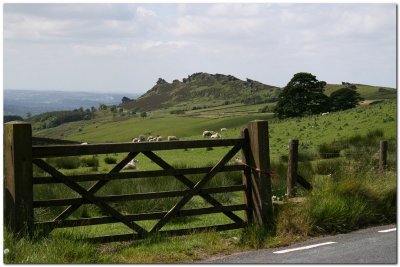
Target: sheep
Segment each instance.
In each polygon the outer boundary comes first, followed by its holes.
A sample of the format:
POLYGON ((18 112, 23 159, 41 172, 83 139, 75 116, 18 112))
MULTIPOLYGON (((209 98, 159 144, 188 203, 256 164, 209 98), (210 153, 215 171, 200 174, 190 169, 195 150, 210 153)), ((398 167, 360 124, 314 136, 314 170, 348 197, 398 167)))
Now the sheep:
POLYGON ((179 140, 176 136, 168 136, 167 140, 168 138, 168 141, 179 140))
POLYGON ((221 137, 222 136, 218 133, 213 134, 210 138, 215 139, 220 139, 221 137))
POLYGON ((227 128, 222 128, 221 127, 220 132, 227 131, 227 128))
POLYGON ((135 138, 134 139, 133 138, 131 142, 133 143, 136 143, 140 141, 140 139, 139 138, 135 138))
POLYGON ((210 137, 214 134, 216 133, 213 131, 204 131, 202 135, 203 135, 203 138, 210 137))
POLYGON ((88 145, 88 142, 84 142, 79 145, 88 145))
POLYGON ((136 169, 136 163, 139 162, 135 159, 133 159, 125 165, 123 169, 126 170, 136 169))
POLYGON ((154 139, 153 138, 153 136, 148 136, 147 141, 150 142, 150 140, 154 139))
POLYGON ((323 116, 330 114, 329 113, 329 112, 325 112, 325 113, 320 114, 323 116))
POLYGON ((140 142, 144 142, 146 139, 144 135, 141 135, 138 137, 140 142))
POLYGON ((157 142, 162 141, 163 141, 163 140, 162 136, 158 136, 156 139, 157 142))

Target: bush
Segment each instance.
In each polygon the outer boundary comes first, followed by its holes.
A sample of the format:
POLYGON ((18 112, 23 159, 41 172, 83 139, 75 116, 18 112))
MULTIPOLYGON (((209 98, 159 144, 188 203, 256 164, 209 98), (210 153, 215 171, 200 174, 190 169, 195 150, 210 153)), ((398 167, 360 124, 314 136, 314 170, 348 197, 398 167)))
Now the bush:
POLYGON ((97 167, 99 166, 99 162, 97 157, 95 156, 91 156, 93 157, 86 157, 81 159, 81 166, 86 167, 97 167))
POLYGON ((333 158, 341 156, 340 155, 340 148, 337 143, 326 144, 328 143, 324 143, 320 145, 319 144, 318 150, 320 157, 325 159, 329 158, 333 158))
POLYGON ((79 157, 74 156, 72 157, 54 158, 48 158, 47 161, 50 164, 55 166, 56 168, 61 169, 76 169, 80 167, 81 163, 79 157))
POLYGON ((117 159, 113 157, 108 156, 104 158, 104 162, 107 164, 115 164, 117 161, 117 159))

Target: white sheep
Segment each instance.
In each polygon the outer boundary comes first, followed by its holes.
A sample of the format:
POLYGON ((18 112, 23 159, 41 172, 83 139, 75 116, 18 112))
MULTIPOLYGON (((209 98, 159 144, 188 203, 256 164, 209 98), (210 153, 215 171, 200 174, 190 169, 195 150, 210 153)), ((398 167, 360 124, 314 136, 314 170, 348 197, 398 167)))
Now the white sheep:
POLYGON ((214 134, 216 133, 213 131, 204 131, 203 134, 203 138, 210 137, 214 134))
POLYGON ((325 112, 325 113, 320 114, 323 116, 330 114, 329 113, 329 112, 325 112))
POLYGON ((163 140, 162 136, 158 136, 156 139, 157 142, 162 141, 163 141, 163 140))
POLYGON ((151 142, 149 141, 153 139, 153 136, 148 136, 147 141, 151 142))
POLYGON ((227 128, 222 128, 221 127, 220 132, 227 131, 227 128))
POLYGON ((140 139, 138 138, 134 138, 133 140, 132 138, 132 143, 136 143, 140 141, 140 139))
POLYGON ((209 138, 216 139, 220 139, 221 137, 222 136, 218 133, 216 133, 210 136, 212 137, 209 138))
POLYGON ((88 145, 88 142, 84 142, 79 145, 88 145))
POLYGON ((136 163, 139 162, 135 159, 133 159, 125 165, 123 169, 126 170, 136 169, 136 163))
POLYGON ((179 140, 176 136, 168 136, 167 140, 168 138, 168 141, 179 140))

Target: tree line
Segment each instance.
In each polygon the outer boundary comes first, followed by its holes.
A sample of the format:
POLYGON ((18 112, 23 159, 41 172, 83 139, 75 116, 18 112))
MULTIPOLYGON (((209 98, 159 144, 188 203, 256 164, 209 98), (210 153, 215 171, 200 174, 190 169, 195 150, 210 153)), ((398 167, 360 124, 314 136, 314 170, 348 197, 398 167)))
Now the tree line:
POLYGON ((332 93, 329 97, 323 93, 326 85, 326 81, 318 81, 316 77, 310 73, 301 72, 294 75, 287 85, 283 89, 279 95, 277 104, 274 110, 278 118, 282 119, 292 117, 299 117, 307 115, 318 114, 327 112, 344 110, 356 107, 362 99, 358 92, 350 88, 342 88, 332 93))

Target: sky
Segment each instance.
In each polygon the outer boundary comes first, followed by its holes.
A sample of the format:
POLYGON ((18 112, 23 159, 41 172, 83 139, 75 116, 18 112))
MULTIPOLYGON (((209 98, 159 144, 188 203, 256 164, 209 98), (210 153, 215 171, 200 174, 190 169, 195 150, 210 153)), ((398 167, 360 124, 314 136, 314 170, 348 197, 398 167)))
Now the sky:
POLYGON ((283 4, 275 3, 243 4, 215 3, 167 4, 163 3, 141 4, 17 4, 9 3, 4 5, 3 16, 3 84, 5 89, 16 89, 144 93, 152 87, 160 77, 168 81, 185 78, 192 73, 199 72, 230 74, 242 79, 250 78, 266 84, 284 87, 296 72, 310 72, 320 80, 332 83, 350 82, 391 87, 396 87, 396 4, 361 4, 333 3, 283 4))

